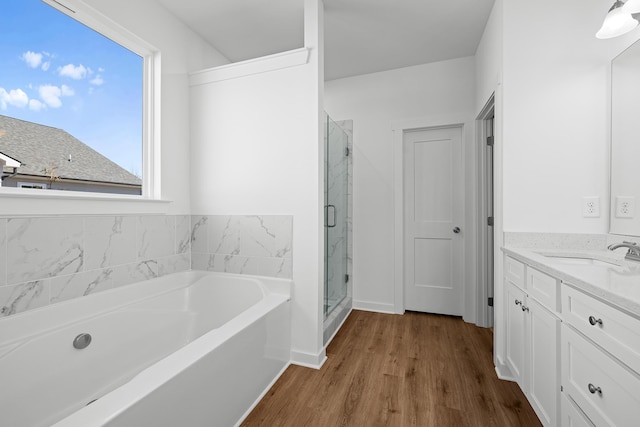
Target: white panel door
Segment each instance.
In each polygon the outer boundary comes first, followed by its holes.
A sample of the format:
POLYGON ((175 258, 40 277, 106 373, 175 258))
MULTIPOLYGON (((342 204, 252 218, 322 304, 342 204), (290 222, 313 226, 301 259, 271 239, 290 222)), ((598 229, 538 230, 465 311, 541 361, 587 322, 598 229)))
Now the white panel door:
POLYGON ((462 315, 463 261, 464 175, 462 165, 462 127, 453 127, 405 132, 403 139, 404 173, 404 273, 405 309, 417 311, 453 315, 462 315))

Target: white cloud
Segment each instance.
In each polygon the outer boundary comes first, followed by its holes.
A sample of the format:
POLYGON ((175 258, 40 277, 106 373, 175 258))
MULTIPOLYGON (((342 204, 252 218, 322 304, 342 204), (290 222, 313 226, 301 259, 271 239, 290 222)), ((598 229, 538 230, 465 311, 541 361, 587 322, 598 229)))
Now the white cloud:
POLYGON ((37 53, 30 51, 26 51, 21 57, 21 59, 25 61, 29 67, 33 68, 37 68, 41 64, 43 55, 41 53, 37 53))
POLYGON ((42 100, 48 106, 52 108, 58 108, 62 106, 62 102, 60 98, 64 96, 70 96, 74 95, 74 91, 69 87, 65 85, 59 87, 52 85, 44 85, 39 87, 39 95, 42 100))
POLYGON ((39 94, 41 99, 50 107, 55 108, 59 108, 62 104, 60 98, 62 95, 61 89, 56 86, 50 85, 44 85, 39 87, 39 94))
POLYGON ((93 85, 99 86, 103 84, 104 82, 104 80, 100 74, 99 74, 89 82, 93 85))
POLYGON ((61 88, 61 92, 62 96, 73 96, 75 93, 73 89, 68 86, 64 85, 62 85, 61 88))
POLYGON ((81 64, 77 66, 72 64, 68 64, 63 67, 58 68, 59 75, 62 76, 69 77, 73 79, 78 80, 85 78, 88 74, 89 70, 81 64))
POLYGON ((50 67, 51 63, 48 61, 42 64, 41 68, 43 71, 47 71, 50 67))
POLYGON ((21 108, 25 107, 28 103, 29 99, 26 93, 20 89, 14 89, 7 92, 5 89, 0 87, 0 109, 5 110, 10 105, 21 108))
POLYGON ((36 112, 46 108, 46 105, 40 101, 35 99, 31 99, 29 102, 29 109, 36 112))

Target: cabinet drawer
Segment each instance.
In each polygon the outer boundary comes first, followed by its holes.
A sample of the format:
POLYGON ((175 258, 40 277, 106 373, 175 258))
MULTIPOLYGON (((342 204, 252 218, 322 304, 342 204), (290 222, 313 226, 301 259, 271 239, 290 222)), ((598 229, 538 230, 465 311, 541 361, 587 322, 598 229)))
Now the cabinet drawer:
POLYGON ((562 413, 562 419, 560 423, 561 426, 572 427, 594 427, 593 422, 592 424, 583 413, 582 413, 565 393, 562 393, 561 401, 562 413))
POLYGON ((563 324, 561 328, 562 342, 562 379, 564 390, 582 410, 593 423, 598 426, 636 426, 640 417, 640 378, 588 341, 576 331, 563 324))
POLYGON ((506 255, 505 260, 505 275, 507 279, 516 285, 523 289, 524 289, 525 285, 525 265, 521 262, 514 259, 506 255))
POLYGON ((559 308, 559 303, 560 285, 559 280, 551 276, 529 267, 527 270, 527 275, 526 288, 528 295, 536 299, 545 306, 552 311, 557 312, 559 308))
POLYGON ((561 292, 562 296, 562 309, 564 321, 571 325, 634 370, 640 374, 640 320, 624 313, 563 283, 561 292))

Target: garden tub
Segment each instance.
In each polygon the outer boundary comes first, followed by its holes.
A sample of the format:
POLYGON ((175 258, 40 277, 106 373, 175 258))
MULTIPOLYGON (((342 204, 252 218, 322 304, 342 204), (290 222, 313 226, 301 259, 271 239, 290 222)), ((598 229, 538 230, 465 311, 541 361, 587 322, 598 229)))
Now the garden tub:
POLYGON ((124 426, 231 426, 239 424, 290 363, 290 280, 221 273, 190 271, 166 276, 56 304, 0 319, 0 424, 13 427, 55 426, 60 427, 124 426))

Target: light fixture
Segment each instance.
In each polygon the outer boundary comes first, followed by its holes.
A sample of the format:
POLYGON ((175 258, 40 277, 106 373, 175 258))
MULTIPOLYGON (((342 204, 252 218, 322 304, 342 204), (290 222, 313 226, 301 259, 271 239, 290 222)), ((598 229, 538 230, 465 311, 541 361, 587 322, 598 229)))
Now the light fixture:
POLYGON ((616 37, 624 34, 634 29, 639 24, 632 14, 640 12, 640 0, 630 0, 626 3, 620 0, 616 0, 609 10, 601 28, 596 34, 597 39, 606 39, 616 37))
MULTIPOLYGON (((627 0, 624 4, 622 8, 626 13, 633 14, 631 15, 640 13, 640 0, 627 0)), ((638 18, 634 16, 634 18, 636 18, 637 19, 638 18)))

